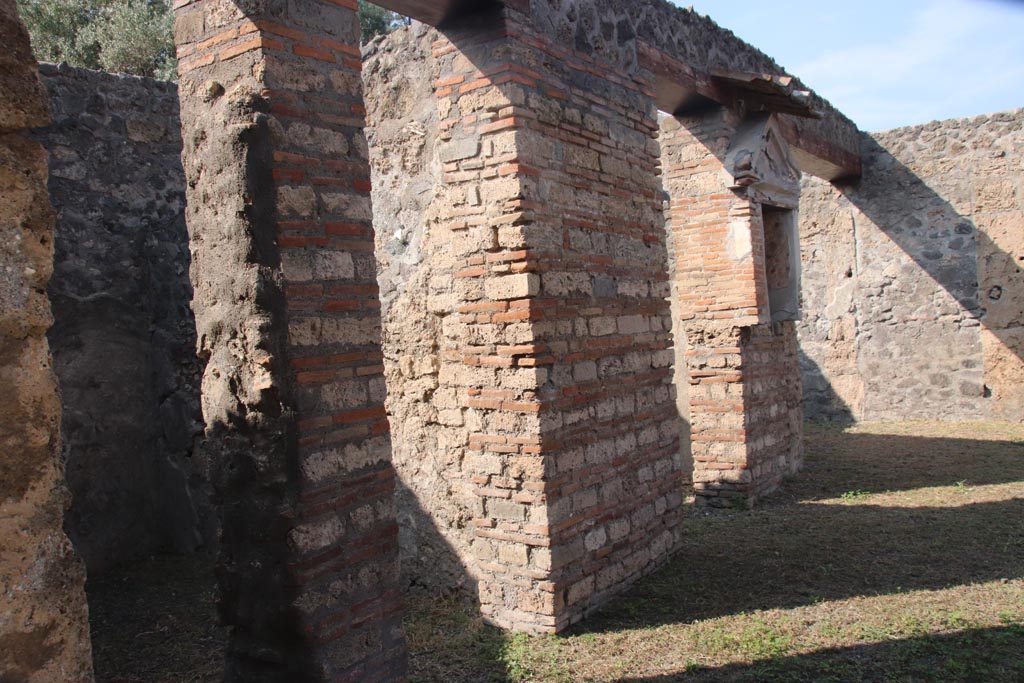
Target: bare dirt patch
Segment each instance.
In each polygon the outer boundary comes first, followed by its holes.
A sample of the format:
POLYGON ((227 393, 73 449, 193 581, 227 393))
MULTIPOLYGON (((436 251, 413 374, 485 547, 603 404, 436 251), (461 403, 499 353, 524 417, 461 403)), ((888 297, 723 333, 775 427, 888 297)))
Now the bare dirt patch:
POLYGON ((218 683, 222 680, 224 655, 227 642, 225 629, 219 628, 215 608, 215 582, 212 559, 202 554, 188 556, 158 556, 114 569, 87 583, 96 683, 218 683))

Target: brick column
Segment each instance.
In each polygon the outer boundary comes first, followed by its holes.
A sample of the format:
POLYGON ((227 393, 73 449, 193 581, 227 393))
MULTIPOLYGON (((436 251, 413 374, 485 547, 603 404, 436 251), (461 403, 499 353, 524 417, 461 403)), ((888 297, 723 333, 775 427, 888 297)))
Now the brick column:
POLYGON ((693 480, 698 503, 715 506, 752 505, 757 498, 777 488, 784 474, 798 468, 802 454, 802 419, 795 328, 792 320, 773 320, 766 255, 765 204, 796 207, 799 173, 793 168, 786 149, 771 120, 763 116, 746 121, 724 108, 702 117, 663 119, 660 132, 665 186, 671 200, 669 220, 674 297, 678 313, 678 335, 685 337, 693 461, 693 480))
POLYGON ((460 263, 454 268, 456 311, 440 380, 459 389, 470 427, 463 472, 476 486, 474 553, 483 613, 493 624, 530 632, 553 632, 564 628, 662 562, 677 545, 681 484, 677 459, 680 425, 672 397, 667 271, 657 160, 655 105, 649 84, 587 55, 566 49, 531 31, 526 15, 509 9, 487 22, 478 17, 472 31, 450 26, 434 49, 441 66, 436 93, 444 131, 445 186, 458 199, 447 222, 460 263))
POLYGON ((193 254, 193 277, 200 352, 208 361, 203 383, 203 405, 214 485, 221 513, 222 553, 219 564, 222 616, 231 627, 228 681, 396 681, 404 675, 404 648, 399 617, 395 516, 388 426, 383 408, 384 386, 360 74, 361 63, 355 0, 262 3, 258 11, 224 0, 177 2, 176 38, 180 62, 184 164, 189 187, 187 215, 193 254))
POLYGON ((0 38, 5 46, 0 56, 0 388, 0 597, 0 679, 28 683, 59 681, 82 683, 93 681, 83 567, 61 527, 68 498, 63 481, 60 435, 61 410, 46 334, 53 320, 46 288, 52 272, 54 217, 47 190, 47 156, 42 146, 25 135, 26 129, 45 125, 50 121, 48 103, 29 44, 29 36, 19 18, 14 0, 0 0, 0 38))

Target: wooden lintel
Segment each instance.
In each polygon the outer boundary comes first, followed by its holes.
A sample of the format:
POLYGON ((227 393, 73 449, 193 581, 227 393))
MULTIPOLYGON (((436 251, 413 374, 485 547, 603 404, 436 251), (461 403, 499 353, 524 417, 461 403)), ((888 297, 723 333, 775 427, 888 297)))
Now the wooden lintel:
POLYGON ((734 102, 731 94, 718 86, 708 75, 697 72, 693 68, 662 51, 643 42, 638 42, 638 59, 640 66, 651 73, 655 79, 655 88, 658 108, 668 113, 680 115, 687 115, 715 104, 733 106, 734 102))
POLYGON ((779 129, 789 144, 797 167, 804 173, 832 181, 855 177, 861 174, 862 164, 859 146, 848 148, 827 137, 819 131, 820 122, 786 116, 779 116, 779 129))
POLYGON ((790 76, 712 69, 707 73, 702 73, 653 46, 641 42, 639 46, 639 64, 655 77, 658 107, 663 111, 682 116, 697 115, 706 106, 719 105, 734 109, 743 108, 746 113, 774 113, 779 115, 779 129, 791 147, 794 161, 801 172, 830 180, 859 176, 861 170, 860 149, 851 141, 856 131, 852 123, 826 105, 824 113, 815 110, 811 104, 813 97, 798 90, 798 82, 790 76))
POLYGON ((384 8, 398 13, 434 27, 440 26, 447 20, 459 15, 491 8, 502 3, 497 0, 374 0, 374 3, 384 8))
POLYGON ((788 114, 794 116, 808 118, 821 118, 821 114, 813 109, 808 100, 809 93, 795 89, 792 76, 741 72, 716 68, 711 70, 711 78, 724 88, 733 90, 737 100, 741 100, 754 110, 788 114))

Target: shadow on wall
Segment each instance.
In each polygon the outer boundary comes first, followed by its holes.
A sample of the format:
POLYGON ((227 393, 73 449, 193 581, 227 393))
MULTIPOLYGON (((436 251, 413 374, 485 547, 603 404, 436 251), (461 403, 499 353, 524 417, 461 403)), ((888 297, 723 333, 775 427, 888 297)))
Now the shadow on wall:
MULTIPOLYGON (((650 131, 642 135, 609 114, 612 124, 602 123, 600 108, 578 110, 538 94, 508 70, 506 45, 494 46, 503 16, 486 12, 463 16, 440 28, 455 50, 426 62, 434 71, 410 86, 420 101, 410 102, 391 82, 378 82, 397 60, 399 82, 419 72, 410 58, 368 59, 370 139, 394 465, 404 482, 400 485, 398 511, 404 578, 411 584, 442 585, 460 555, 485 581, 480 590, 485 615, 519 612, 520 627, 533 615, 535 625, 560 618, 571 581, 581 585, 570 594, 577 605, 596 592, 577 579, 577 567, 592 573, 606 558, 625 567, 619 556, 665 544, 636 532, 642 524, 654 528, 675 516, 634 514, 632 544, 602 528, 647 503, 639 493, 673 487, 674 506, 682 499, 674 478, 663 476, 640 488, 655 457, 659 466, 675 459, 675 441, 682 430, 670 401, 667 351, 645 361, 643 345, 668 336, 659 319, 657 326, 635 319, 665 312, 664 298, 649 295, 649 278, 661 283, 667 261, 664 247, 622 234, 614 220, 603 216, 617 211, 660 230, 660 215, 653 191, 626 206, 596 180, 592 190, 565 168, 576 155, 597 164, 599 156, 582 142, 552 144, 558 125, 618 126, 622 149, 642 151, 650 163, 650 174, 632 174, 656 184, 650 131), (478 168, 514 158, 543 170, 492 179, 478 168), (512 119, 477 127, 477 120, 504 116, 509 102, 533 107, 539 124, 512 119), (533 293, 500 290, 515 278, 494 277, 504 272, 525 273, 533 293), (590 564, 569 554, 598 553, 585 545, 573 524, 592 532, 586 545, 609 548, 590 564), (613 463, 612 430, 641 434, 622 439, 618 447, 636 457, 613 463), (579 307, 608 312, 588 329, 586 319, 568 320, 579 307), (464 94, 453 103, 450 87, 433 89, 437 79, 459 83, 464 94), (605 337, 588 345, 589 332, 610 321, 605 337), (494 88, 480 88, 475 71, 494 79, 494 88), (466 276, 487 255, 486 275, 466 276), (494 363, 496 352, 530 357, 494 363), (531 544, 518 541, 524 536, 560 536, 531 544), (490 396, 505 396, 506 407, 489 408, 490 396), (615 331, 634 326, 635 344, 615 331), (521 310, 529 297, 538 297, 533 311, 521 310), (540 586, 543 577, 561 585, 555 590, 540 586), (625 266, 643 262, 640 276, 625 266), (657 418, 659 429, 640 429, 657 418), (436 325, 416 318, 436 316, 436 325)), ((400 44, 369 48, 400 55, 420 35, 415 28, 400 44)), ((595 76, 580 88, 611 87, 595 76)), ((559 74, 560 65, 538 66, 538 72, 559 74)), ((625 568, 613 583, 631 578, 625 568)), ((616 167, 630 181, 628 167, 616 167)))
POLYGON ((857 226, 854 213, 858 288, 858 370, 865 384, 867 419, 875 419, 893 410, 893 394, 905 397, 901 412, 923 402, 934 416, 959 404, 967 417, 971 405, 978 416, 978 399, 993 396, 993 416, 1019 420, 1024 411, 1021 381, 1024 376, 1024 272, 1021 267, 1024 255, 1006 252, 1020 242, 1019 232, 1024 221, 1020 198, 1015 198, 1013 163, 992 144, 986 149, 968 150, 956 135, 946 139, 941 129, 932 136, 930 125, 917 130, 918 139, 903 131, 863 137, 864 176, 834 187, 882 233, 857 226), (914 144, 919 168, 916 173, 897 158, 908 144, 914 144), (902 263, 893 255, 890 240, 908 257, 902 263))
POLYGON ((1016 625, 1002 628, 972 629, 956 633, 932 635, 844 648, 834 648, 801 655, 767 659, 751 664, 738 664, 719 667, 693 667, 682 673, 653 677, 620 679, 618 683, 760 683, 766 681, 813 681, 962 680, 1019 681, 1024 669, 1019 654, 1020 643, 1024 636, 1024 628, 1016 625), (899 679, 893 679, 894 665, 899 669, 899 679))
POLYGON ((438 595, 460 595, 468 600, 477 598, 477 585, 476 580, 453 546, 434 522, 434 515, 421 505, 414 491, 399 477, 396 483, 397 520, 399 525, 400 566, 403 588, 438 595))
MULTIPOLYGON (((92 627, 95 668, 98 681, 161 683, 218 683, 224 679, 224 655, 228 636, 226 627, 217 624, 215 579, 211 562, 199 556, 158 556, 118 567, 89 580, 90 621, 92 627)), ((410 602, 449 606, 453 594, 461 602, 470 603, 476 595, 476 583, 462 565, 457 555, 409 490, 399 480, 396 493, 399 503, 400 539, 403 551, 403 576, 427 564, 447 573, 464 592, 437 591, 412 581, 404 584, 410 602)), ((500 636, 488 630, 486 640, 476 645, 493 647, 486 657, 474 652, 473 660, 483 660, 492 683, 504 682, 498 649, 502 641, 500 636)), ((432 642, 452 635, 446 632, 445 613, 418 622, 412 635, 432 642)))
POLYGON ((205 469, 193 445, 202 428, 195 322, 191 310, 190 258, 184 214, 184 178, 180 159, 179 104, 175 84, 44 63, 39 69, 49 93, 53 124, 32 132, 50 154, 49 192, 58 214, 54 230, 54 271, 48 289, 55 321, 48 334, 60 387, 66 478, 73 497, 64 526, 91 574, 155 551, 189 552, 214 541, 216 521, 208 498, 205 469))
POLYGON ((801 347, 798 353, 803 389, 803 412, 806 419, 825 420, 838 425, 853 425, 857 420, 852 409, 835 390, 827 375, 813 358, 809 357, 801 347))

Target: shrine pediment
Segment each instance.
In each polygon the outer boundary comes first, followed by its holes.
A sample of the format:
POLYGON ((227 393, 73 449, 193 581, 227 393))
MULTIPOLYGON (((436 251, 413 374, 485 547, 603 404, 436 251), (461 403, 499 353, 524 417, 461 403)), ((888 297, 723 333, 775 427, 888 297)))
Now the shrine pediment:
POLYGON ((799 184, 801 175, 790 153, 788 145, 780 130, 774 115, 761 114, 748 117, 739 127, 724 161, 725 168, 733 176, 735 183, 731 189, 744 192, 753 201, 792 208, 797 205, 799 197, 799 184))

